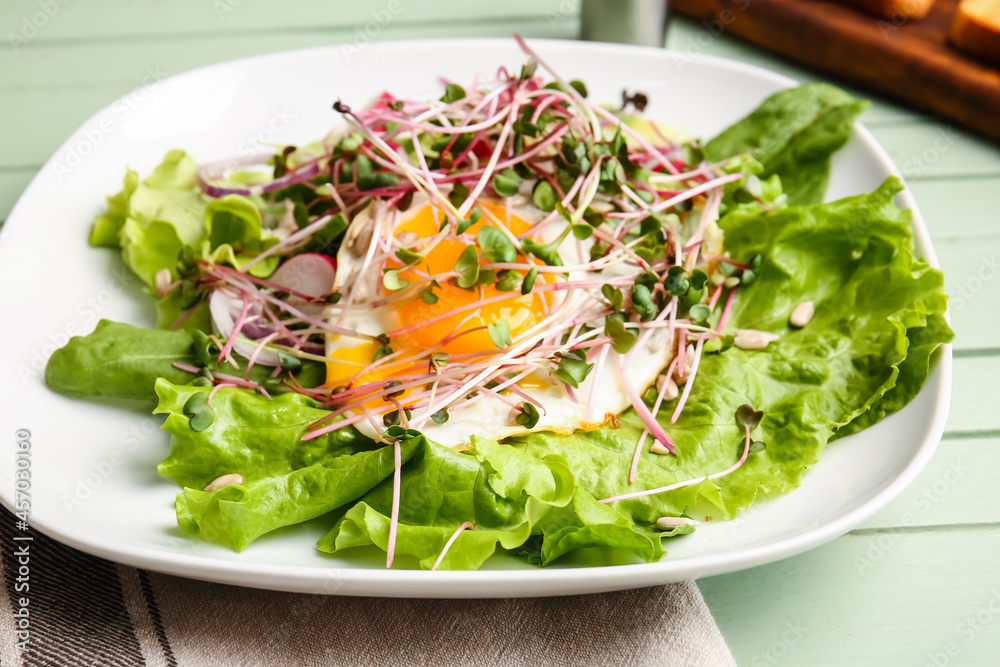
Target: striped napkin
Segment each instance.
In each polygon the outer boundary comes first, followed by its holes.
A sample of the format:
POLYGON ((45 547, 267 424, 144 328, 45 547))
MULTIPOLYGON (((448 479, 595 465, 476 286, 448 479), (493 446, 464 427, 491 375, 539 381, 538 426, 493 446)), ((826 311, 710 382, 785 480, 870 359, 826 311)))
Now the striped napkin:
POLYGON ((195 581, 115 564, 66 547, 32 530, 14 532, 15 518, 4 509, 0 514, 0 663, 3 667, 43 665, 126 665, 213 667, 244 665, 373 665, 391 667, 402 665, 636 665, 724 667, 735 663, 694 582, 606 594, 555 598, 447 600, 356 598, 274 592, 195 581), (17 562, 26 548, 30 556, 30 571, 25 582, 17 562))

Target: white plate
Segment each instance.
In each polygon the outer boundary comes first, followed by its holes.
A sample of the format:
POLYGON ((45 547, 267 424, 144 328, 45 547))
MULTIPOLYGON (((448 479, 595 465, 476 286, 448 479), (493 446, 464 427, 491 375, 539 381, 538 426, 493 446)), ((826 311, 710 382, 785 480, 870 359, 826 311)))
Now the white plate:
MULTIPOLYGON (((156 463, 167 455, 169 439, 146 409, 123 403, 73 400, 48 391, 40 373, 46 358, 71 335, 91 332, 99 317, 151 326, 152 303, 112 251, 87 247, 86 238, 94 215, 104 208, 104 195, 118 191, 126 164, 146 175, 168 149, 182 147, 203 162, 263 149, 258 142, 302 143, 321 137, 338 118, 330 107, 335 98, 360 106, 385 89, 404 94, 437 90, 441 74, 465 84, 477 73, 491 75, 499 64, 518 69, 523 59, 512 39, 379 43, 353 55, 334 47, 271 55, 217 65, 164 80, 119 100, 89 119, 53 156, 21 197, 0 235, 0 280, 6 324, 0 331, 0 406, 0 496, 9 509, 13 504, 16 431, 27 428, 31 435, 31 525, 62 542, 98 556, 139 567, 213 581, 281 590, 359 595, 431 597, 506 597, 588 593, 644 586, 738 570, 793 555, 833 539, 861 523, 899 494, 928 461, 943 431, 950 396, 951 350, 943 349, 922 392, 906 409, 871 429, 834 444, 796 492, 755 506, 736 521, 706 523, 693 536, 669 541, 669 555, 660 563, 581 568, 536 569, 506 557, 473 572, 386 571, 377 557, 363 561, 322 555, 313 545, 327 527, 321 520, 264 538, 240 554, 189 538, 176 527, 172 503, 176 487, 156 474, 156 463)), ((538 39, 532 43, 565 77, 585 79, 595 100, 617 101, 623 88, 645 91, 651 99, 648 114, 700 136, 710 136, 749 112, 768 95, 794 82, 756 67, 706 56, 680 57, 668 51, 538 39)), ((829 199, 872 190, 897 169, 871 135, 861 125, 835 159, 829 199)), ((899 201, 914 210, 914 226, 920 249, 933 265, 937 261, 924 224, 908 192, 899 201)))

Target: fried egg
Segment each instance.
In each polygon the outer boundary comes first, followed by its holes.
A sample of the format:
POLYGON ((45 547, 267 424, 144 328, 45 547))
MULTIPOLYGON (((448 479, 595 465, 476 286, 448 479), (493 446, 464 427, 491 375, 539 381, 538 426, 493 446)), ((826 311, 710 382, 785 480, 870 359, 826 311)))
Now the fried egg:
MULTIPOLYGON (((444 281, 435 291, 437 302, 429 304, 417 297, 399 305, 371 309, 333 308, 327 317, 330 324, 374 336, 406 331, 391 337, 391 345, 400 360, 430 351, 457 356, 499 352, 485 327, 502 319, 508 323, 515 346, 520 336, 544 328, 546 315, 555 308, 565 308, 578 315, 599 306, 600 289, 532 292, 501 292, 492 285, 466 290, 444 281), (491 302, 442 317, 453 310, 485 300, 491 302)), ((517 381, 517 393, 480 393, 464 407, 451 411, 445 424, 429 419, 434 408, 413 410, 410 422, 430 439, 447 447, 460 448, 469 443, 472 435, 496 440, 533 431, 555 431, 563 434, 599 428, 632 405, 623 381, 617 353, 608 349, 599 373, 593 372, 575 389, 569 389, 546 370, 538 370, 517 381), (512 402, 520 403, 526 396, 538 402, 539 421, 529 429, 517 423, 512 402)), ((451 271, 467 243, 444 239, 425 252, 422 247, 438 234, 444 215, 425 197, 417 194, 406 211, 375 208, 385 203, 374 203, 354 217, 339 251, 335 288, 343 293, 341 303, 363 304, 392 295, 383 285, 382 267, 372 257, 397 243, 425 255, 417 271, 401 270, 399 278, 417 281, 423 276, 451 271)), ((327 334, 327 389, 373 382, 387 382, 410 373, 428 371, 427 357, 416 364, 383 364, 356 378, 357 374, 371 364, 382 343, 345 335, 327 334)), ((481 226, 504 227, 513 236, 524 234, 545 217, 525 192, 505 200, 480 199, 475 205, 484 213, 463 238, 473 244, 481 226)), ((627 357, 626 374, 640 394, 651 385, 672 359, 671 338, 666 329, 650 329, 627 357)), ((620 267, 601 272, 573 271, 571 266, 589 263, 593 239, 577 240, 571 233, 557 248, 571 280, 599 281, 620 275, 620 267)), ((560 236, 567 223, 560 218, 531 237, 536 243, 549 243, 560 236)), ((370 421, 362 418, 355 426, 371 438, 377 434, 370 421)), ((370 410, 386 405, 381 397, 365 404, 370 410)), ((539 272, 536 285, 544 285, 550 273, 539 272)), ((401 262, 391 258, 384 267, 401 269, 401 262)), ((593 353, 588 362, 593 364, 600 353, 593 353)), ((530 261, 519 255, 518 263, 530 261)))

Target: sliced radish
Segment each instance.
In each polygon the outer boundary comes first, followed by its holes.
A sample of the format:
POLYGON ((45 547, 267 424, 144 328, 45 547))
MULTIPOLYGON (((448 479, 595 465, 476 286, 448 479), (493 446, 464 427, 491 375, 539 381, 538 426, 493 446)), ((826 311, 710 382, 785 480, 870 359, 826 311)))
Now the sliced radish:
MULTIPOLYGON (((209 300, 209 306, 215 330, 224 341, 231 336, 242 310, 243 304, 242 300, 228 296, 219 290, 214 290, 209 300)), ((277 353, 267 350, 261 350, 254 363, 270 366, 280 365, 277 353)), ((257 345, 237 340, 234 344, 232 349, 241 356, 247 359, 254 353, 257 345)), ((244 328, 243 335, 248 337, 248 333, 244 328)))
POLYGON ((334 287, 337 265, 336 259, 322 254, 314 253, 304 253, 290 258, 279 266, 269 280, 273 283, 305 295, 316 298, 324 297, 330 293, 334 287))

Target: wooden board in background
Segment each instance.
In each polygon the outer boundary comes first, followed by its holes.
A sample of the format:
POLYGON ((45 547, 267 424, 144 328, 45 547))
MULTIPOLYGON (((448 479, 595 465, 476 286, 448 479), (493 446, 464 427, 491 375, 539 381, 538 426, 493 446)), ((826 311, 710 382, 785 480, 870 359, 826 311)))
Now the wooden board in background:
POLYGON ((946 39, 958 0, 938 0, 924 20, 912 21, 882 19, 850 7, 820 0, 671 0, 672 9, 701 21, 709 34, 723 33, 740 37, 760 46, 930 112, 947 117, 996 139, 1000 139, 1000 72, 962 54, 952 47, 946 39))

